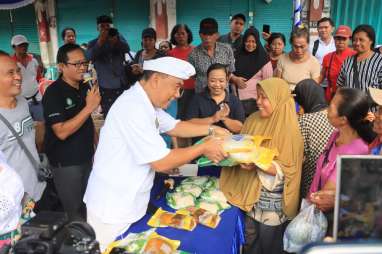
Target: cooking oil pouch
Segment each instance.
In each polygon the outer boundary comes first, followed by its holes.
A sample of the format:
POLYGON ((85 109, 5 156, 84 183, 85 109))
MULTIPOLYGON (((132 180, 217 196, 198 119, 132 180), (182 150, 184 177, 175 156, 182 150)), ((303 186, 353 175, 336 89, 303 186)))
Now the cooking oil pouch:
POLYGON ((181 242, 177 240, 173 240, 160 235, 155 232, 154 231, 149 237, 142 253, 145 254, 171 254, 175 253, 181 242))
POLYGON ((200 208, 193 207, 189 207, 181 210, 178 210, 177 213, 185 214, 193 216, 197 222, 198 223, 211 228, 216 228, 218 225, 221 219, 220 215, 212 213, 204 209, 200 208))
POLYGON ((193 217, 189 215, 174 213, 169 212, 165 211, 160 208, 156 211, 156 212, 150 219, 147 224, 152 227, 170 227, 191 231, 195 228, 197 224, 194 217, 193 217))

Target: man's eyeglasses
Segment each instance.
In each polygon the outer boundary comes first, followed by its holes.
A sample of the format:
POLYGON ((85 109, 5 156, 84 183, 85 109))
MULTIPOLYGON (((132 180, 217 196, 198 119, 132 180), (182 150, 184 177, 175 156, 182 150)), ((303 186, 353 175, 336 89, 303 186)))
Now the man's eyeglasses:
POLYGON ((71 63, 69 62, 65 63, 73 66, 75 66, 75 68, 80 69, 81 66, 85 66, 83 67, 88 68, 89 64, 89 62, 87 61, 82 61, 84 62, 71 63))

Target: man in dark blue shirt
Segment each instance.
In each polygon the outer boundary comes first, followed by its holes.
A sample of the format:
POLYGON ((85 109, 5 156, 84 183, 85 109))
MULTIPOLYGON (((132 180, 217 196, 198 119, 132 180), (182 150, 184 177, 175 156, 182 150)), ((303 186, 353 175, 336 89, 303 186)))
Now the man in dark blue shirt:
POLYGON ((111 106, 121 93, 128 88, 128 82, 125 67, 125 55, 130 51, 129 46, 124 38, 119 33, 117 29, 113 28, 112 19, 108 16, 104 15, 97 18, 97 28, 100 33, 99 37, 89 42, 88 45, 87 56, 89 60, 93 62, 97 73, 98 82, 102 99, 101 102, 101 106, 105 118, 111 106))

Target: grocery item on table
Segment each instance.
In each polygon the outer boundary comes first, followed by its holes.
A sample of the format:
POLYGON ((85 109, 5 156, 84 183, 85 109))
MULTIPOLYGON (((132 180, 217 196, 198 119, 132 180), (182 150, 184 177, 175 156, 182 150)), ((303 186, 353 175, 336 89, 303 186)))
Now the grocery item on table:
POLYGON ((204 209, 195 207, 190 207, 180 210, 178 210, 177 213, 190 215, 194 217, 197 222, 198 223, 211 228, 216 228, 218 225, 221 219, 220 215, 212 213, 204 209))
POLYGON ((196 207, 204 209, 212 213, 217 214, 218 214, 224 210, 230 208, 230 205, 227 203, 223 204, 225 203, 214 202, 203 200, 198 200, 196 207))
POLYGON ((187 207, 194 206, 195 204, 195 198, 191 193, 183 192, 171 192, 173 193, 168 192, 166 195, 167 204, 172 208, 177 210, 178 209, 186 208, 187 207))
POLYGON ((192 183, 186 183, 179 185, 176 189, 175 188, 176 192, 184 192, 192 194, 195 198, 198 198, 201 194, 203 190, 200 186, 192 183))
POLYGON ((152 227, 174 227, 174 228, 186 230, 191 231, 196 227, 197 223, 194 217, 184 214, 173 213, 165 211, 160 208, 156 211, 156 212, 150 219, 147 224, 152 227))
POLYGON ((124 239, 117 241, 114 242, 109 245, 105 251, 104 254, 109 254, 113 249, 114 248, 121 248, 125 250, 129 253, 135 254, 139 254, 142 253, 145 246, 150 235, 155 232, 155 229, 149 229, 149 230, 139 233, 131 233, 127 235, 124 239))
POLYGON ((214 189, 219 189, 219 182, 218 178, 214 177, 210 177, 208 181, 208 182, 205 183, 204 188, 205 190, 214 189))
POLYGON ((145 254, 172 254, 176 251, 180 244, 180 241, 176 240, 172 240, 163 236, 160 235, 154 232, 150 235, 146 245, 143 252, 145 254))
POLYGON ((207 176, 193 176, 185 179, 181 182, 181 186, 183 184, 187 184, 189 183, 197 185, 201 187, 202 187, 209 181, 209 177, 207 176))
MULTIPOLYGON (((239 134, 230 136, 224 140, 223 149, 229 154, 228 158, 223 160, 217 164, 219 166, 233 166, 237 165, 241 163, 254 163, 260 168, 265 170, 270 167, 273 160, 278 154, 277 149, 272 149, 261 147, 261 143, 269 138, 262 136, 258 135, 254 136, 248 135, 239 134)), ((200 167, 207 166, 216 165, 205 156, 203 156, 198 159, 197 163, 200 167)), ((203 143, 203 139, 197 142, 198 143, 203 143)))
POLYGON ((205 191, 200 195, 200 199, 203 200, 213 202, 223 203, 227 203, 227 200, 223 192, 217 189, 210 189, 205 191))

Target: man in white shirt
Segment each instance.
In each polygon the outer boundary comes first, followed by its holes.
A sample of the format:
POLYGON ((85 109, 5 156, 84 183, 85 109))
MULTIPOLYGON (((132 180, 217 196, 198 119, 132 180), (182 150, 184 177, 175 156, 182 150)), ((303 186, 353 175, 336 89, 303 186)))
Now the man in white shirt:
POLYGON ((334 24, 333 20, 327 17, 325 17, 320 19, 317 23, 317 27, 319 38, 316 40, 314 42, 310 47, 310 52, 312 52, 312 55, 316 57, 319 61, 321 65, 325 55, 336 50, 335 45, 334 39, 332 35, 332 34, 334 30, 334 24))
POLYGON ((11 44, 13 48, 15 53, 13 57, 17 64, 20 69, 22 77, 22 90, 21 94, 28 102, 30 112, 34 121, 43 122, 43 114, 41 101, 42 97, 38 89, 38 83, 42 76, 42 70, 40 65, 37 60, 33 55, 28 53, 28 49, 29 43, 26 37, 22 35, 16 35, 12 37, 11 44))
POLYGON ((226 155, 221 146, 221 140, 212 138, 203 144, 169 150, 159 133, 165 133, 174 137, 190 137, 205 136, 214 132, 220 135, 226 135, 227 131, 216 126, 198 125, 187 122, 175 120, 163 110, 168 107, 172 100, 180 97, 182 88, 183 82, 195 74, 194 66, 185 61, 171 57, 164 57, 153 60, 145 61, 143 65, 144 73, 142 79, 118 98, 111 108, 101 131, 98 147, 95 155, 93 169, 89 179, 84 201, 87 206, 87 220, 95 231, 102 250, 121 233, 128 229, 132 223, 136 222, 145 215, 148 205, 155 172, 174 173, 174 169, 204 154, 215 162, 222 160, 226 155))

